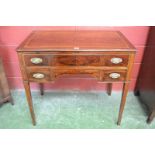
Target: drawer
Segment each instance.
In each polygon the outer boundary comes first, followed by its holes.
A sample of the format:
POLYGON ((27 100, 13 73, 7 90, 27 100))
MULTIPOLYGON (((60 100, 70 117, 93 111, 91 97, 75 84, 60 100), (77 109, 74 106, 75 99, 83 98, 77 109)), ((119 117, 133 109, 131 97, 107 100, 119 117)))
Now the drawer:
POLYGON ((32 67, 26 69, 28 77, 28 78, 30 81, 39 82, 43 82, 50 81, 52 79, 50 71, 50 69, 44 68, 30 68, 32 67))
POLYGON ((126 75, 127 71, 125 70, 111 70, 109 71, 101 71, 102 79, 104 81, 125 81, 126 77, 126 75))
POLYGON ((127 66, 128 65, 129 55, 105 55, 104 58, 104 65, 107 66, 127 66))
POLYGON ((76 64, 76 56, 72 56, 68 55, 70 56, 66 55, 67 56, 63 55, 59 55, 61 56, 54 56, 54 60, 53 65, 58 66, 75 66, 76 64))
POLYGON ((96 55, 93 56, 87 55, 85 56, 77 56, 77 61, 76 62, 77 66, 99 66, 100 64, 100 56, 94 56, 96 55))
POLYGON ((78 69, 56 69, 58 70, 53 70, 53 72, 55 76, 55 78, 59 77, 63 75, 69 75, 69 76, 77 74, 80 75, 78 74, 82 75, 80 74, 88 75, 95 78, 99 79, 100 75, 100 71, 98 70, 94 70, 88 69, 86 70, 82 69, 84 70, 78 69))
POLYGON ((53 54, 46 55, 34 54, 30 54, 28 55, 24 55, 24 61, 26 66, 116 66, 120 67, 122 66, 126 66, 128 65, 129 55, 93 55, 94 56, 88 55, 78 55, 74 56, 70 55, 51 55, 53 54))
POLYGON ((49 61, 51 61, 52 57, 51 55, 38 55, 40 54, 36 55, 38 54, 34 55, 35 54, 31 55, 24 55, 24 61, 26 66, 48 66, 49 65, 49 61))

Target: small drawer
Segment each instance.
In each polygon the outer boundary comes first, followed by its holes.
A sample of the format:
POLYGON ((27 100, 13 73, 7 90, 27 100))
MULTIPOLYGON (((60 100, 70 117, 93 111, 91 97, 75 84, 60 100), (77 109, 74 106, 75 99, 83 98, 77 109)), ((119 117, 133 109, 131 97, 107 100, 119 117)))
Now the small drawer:
POLYGON ((77 66, 99 66, 100 64, 100 56, 93 56, 87 55, 85 56, 77 56, 77 66))
POLYGON ((102 80, 107 81, 124 81, 126 78, 126 71, 125 70, 121 70, 117 71, 118 70, 113 70, 111 71, 100 71, 103 73, 103 77, 102 80))
POLYGON ((76 56, 69 56, 65 55, 67 56, 62 55, 60 56, 54 56, 54 61, 53 65, 58 66, 75 66, 76 64, 76 56))
POLYGON ((58 70, 53 70, 53 72, 56 78, 64 75, 70 75, 68 76, 73 75, 82 75, 80 74, 88 75, 95 78, 99 78, 100 76, 100 71, 96 70, 88 70, 74 69, 56 69, 58 70))
POLYGON ((44 82, 49 81, 53 78, 51 78, 50 69, 44 68, 27 68, 27 72, 29 80, 33 82, 44 82))
POLYGON ((105 66, 127 66, 128 64, 129 55, 107 55, 105 56, 104 57, 104 62, 105 66))
POLYGON ((24 59, 26 66, 48 66, 48 63, 51 58, 51 56, 45 55, 24 55, 24 59))

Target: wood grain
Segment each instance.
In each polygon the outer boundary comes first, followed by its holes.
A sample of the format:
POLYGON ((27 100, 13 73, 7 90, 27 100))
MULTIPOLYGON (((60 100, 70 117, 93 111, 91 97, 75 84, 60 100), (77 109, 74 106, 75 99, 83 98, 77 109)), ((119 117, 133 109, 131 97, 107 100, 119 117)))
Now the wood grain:
POLYGON ((102 30, 96 31, 87 31, 77 30, 75 31, 35 31, 30 34, 30 35, 17 49, 18 52, 27 51, 25 52, 34 51, 43 51, 41 52, 48 51, 76 51, 80 50, 85 51, 113 51, 119 51, 117 50, 124 51, 135 51, 135 49, 120 32, 116 31, 100 31, 102 30))

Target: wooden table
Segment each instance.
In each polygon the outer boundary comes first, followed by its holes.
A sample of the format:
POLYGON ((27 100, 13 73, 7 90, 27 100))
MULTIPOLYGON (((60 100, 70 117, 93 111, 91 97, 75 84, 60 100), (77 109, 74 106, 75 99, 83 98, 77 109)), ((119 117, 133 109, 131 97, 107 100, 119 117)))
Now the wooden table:
POLYGON ((115 82, 123 82, 124 84, 118 119, 118 124, 120 124, 128 90, 130 81, 131 71, 133 65, 136 48, 118 31, 77 31, 35 31, 30 34, 17 49, 18 54, 19 58, 20 66, 21 71, 26 94, 33 125, 37 124, 36 123, 31 94, 30 87, 30 82, 35 82, 40 84, 41 95, 43 92, 43 83, 52 82, 63 75, 86 74, 95 78, 101 82, 106 82, 108 85, 108 94, 111 95, 112 83, 115 82))

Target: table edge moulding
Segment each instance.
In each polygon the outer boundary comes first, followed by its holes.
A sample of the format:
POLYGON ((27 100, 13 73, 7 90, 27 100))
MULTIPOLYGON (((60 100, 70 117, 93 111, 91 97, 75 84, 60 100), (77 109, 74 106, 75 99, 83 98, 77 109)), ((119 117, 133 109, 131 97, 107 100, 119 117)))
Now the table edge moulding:
POLYGON ((18 46, 17 50, 23 82, 31 116, 33 125, 37 124, 36 123, 35 115, 33 106, 31 93, 30 82, 37 82, 40 86, 40 90, 42 95, 44 94, 43 87, 43 83, 52 82, 63 75, 70 76, 80 74, 84 75, 88 75, 92 77, 97 79, 97 81, 107 83, 107 91, 109 95, 111 95, 112 87, 112 83, 119 82, 123 82, 123 87, 119 113, 117 124, 120 125, 128 91, 131 77, 131 72, 134 60, 136 49, 127 39, 121 32, 117 31, 90 30, 52 31, 40 30, 42 31, 34 31, 18 46))

